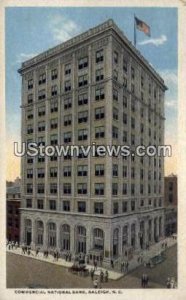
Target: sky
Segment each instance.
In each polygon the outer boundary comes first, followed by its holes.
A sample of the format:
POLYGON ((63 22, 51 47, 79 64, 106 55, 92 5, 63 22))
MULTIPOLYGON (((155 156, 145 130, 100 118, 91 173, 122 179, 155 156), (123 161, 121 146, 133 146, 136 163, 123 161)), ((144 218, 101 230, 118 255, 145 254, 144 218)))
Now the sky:
POLYGON ((177 106, 178 102, 177 73, 177 8, 161 8, 153 7, 149 8, 121 7, 83 7, 79 8, 71 7, 66 8, 58 7, 54 8, 48 7, 10 7, 6 9, 5 27, 6 49, 6 122, 7 144, 7 180, 13 180, 20 175, 20 159, 14 156, 13 151, 13 142, 20 142, 21 122, 21 78, 17 71, 20 67, 22 62, 79 34, 89 29, 102 23, 111 17, 130 41, 133 42, 134 36, 134 15, 149 25, 151 29, 151 37, 145 36, 143 32, 137 31, 137 42, 136 47, 155 69, 163 78, 168 88, 165 99, 165 144, 172 145, 173 156, 165 159, 165 175, 172 173, 177 173, 176 155, 177 151, 177 106))

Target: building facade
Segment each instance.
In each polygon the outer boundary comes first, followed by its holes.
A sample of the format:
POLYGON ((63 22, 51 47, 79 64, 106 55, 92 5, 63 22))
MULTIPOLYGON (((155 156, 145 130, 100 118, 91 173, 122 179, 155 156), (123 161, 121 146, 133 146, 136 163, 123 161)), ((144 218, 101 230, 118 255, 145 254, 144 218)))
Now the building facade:
POLYGON ((20 186, 14 186, 15 183, 13 183, 13 186, 7 188, 6 202, 7 216, 6 236, 8 241, 12 241, 19 242, 20 240, 20 214, 19 210, 21 205, 20 186))
MULTIPOLYGON (((22 142, 28 143, 33 141, 45 145, 93 145, 129 145, 133 149, 138 145, 164 145, 164 93, 166 89, 163 80, 127 39, 112 20, 108 21, 54 48, 47 51, 24 63, 19 71, 22 76, 22 142)), ((84 156, 81 152, 78 157, 59 157, 55 155, 51 157, 32 157, 26 156, 22 158, 22 197, 21 220, 21 241, 45 249, 57 249, 74 253, 86 253, 92 259, 102 260, 105 264, 114 259, 140 248, 145 248, 147 244, 155 242, 164 235, 164 162, 162 157, 112 156, 84 156)))
POLYGON ((166 236, 170 236, 172 234, 177 233, 177 176, 173 174, 172 174, 166 177, 165 178, 164 186, 165 190, 165 234, 166 236))

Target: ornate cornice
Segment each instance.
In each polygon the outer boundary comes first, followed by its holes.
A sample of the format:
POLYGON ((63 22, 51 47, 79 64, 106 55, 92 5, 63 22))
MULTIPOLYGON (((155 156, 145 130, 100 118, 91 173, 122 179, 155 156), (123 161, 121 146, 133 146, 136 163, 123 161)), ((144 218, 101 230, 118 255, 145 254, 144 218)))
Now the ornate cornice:
POLYGON ((121 39, 128 47, 137 57, 158 80, 164 88, 166 90, 167 88, 164 83, 164 81, 160 76, 149 63, 141 54, 132 44, 114 22, 111 18, 105 22, 95 27, 90 29, 84 33, 80 34, 73 38, 36 56, 33 58, 24 62, 23 61, 21 68, 17 71, 21 74, 26 70, 31 67, 40 63, 47 59, 53 58, 55 56, 61 54, 61 52, 65 51, 79 44, 80 43, 84 42, 93 37, 99 34, 103 33, 107 30, 112 29, 121 39))

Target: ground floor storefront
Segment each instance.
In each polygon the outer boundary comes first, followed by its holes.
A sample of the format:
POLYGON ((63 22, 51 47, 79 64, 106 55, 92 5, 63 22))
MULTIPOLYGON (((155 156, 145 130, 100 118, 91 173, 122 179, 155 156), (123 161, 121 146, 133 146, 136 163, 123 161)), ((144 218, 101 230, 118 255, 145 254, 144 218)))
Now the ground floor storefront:
POLYGON ((40 248, 40 250, 56 250, 63 253, 67 252, 73 255, 82 254, 92 263, 96 260, 100 264, 110 264, 110 260, 116 260, 120 257, 123 257, 129 260, 132 258, 133 252, 146 248, 162 239, 164 234, 164 217, 163 210, 159 210, 145 213, 129 215, 115 218, 102 218, 86 216, 72 215, 65 215, 58 213, 39 212, 22 210, 21 215, 21 243, 27 245, 31 246, 32 249, 40 248))

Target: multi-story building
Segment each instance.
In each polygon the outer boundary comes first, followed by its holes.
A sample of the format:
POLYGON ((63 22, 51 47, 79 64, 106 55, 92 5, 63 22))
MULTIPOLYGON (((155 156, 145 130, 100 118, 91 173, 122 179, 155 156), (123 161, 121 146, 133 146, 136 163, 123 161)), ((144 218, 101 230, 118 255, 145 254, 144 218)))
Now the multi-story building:
POLYGON ((7 187, 6 204, 7 210, 6 215, 7 213, 7 223, 6 232, 7 240, 12 241, 19 242, 20 238, 20 214, 19 210, 21 205, 20 186, 21 185, 15 185, 15 183, 12 183, 13 186, 9 187, 7 187))
POLYGON ((174 233, 177 233, 177 176, 173 174, 170 175, 165 177, 164 180, 165 198, 164 202, 165 210, 165 235, 168 236, 174 233))
MULTIPOLYGON (((162 145, 164 141, 164 94, 166 87, 163 80, 133 45, 128 40, 112 20, 108 21, 77 36, 23 63, 19 71, 22 76, 22 141, 28 143, 34 141, 47 145, 90 145, 94 142, 98 145, 129 145, 133 148, 137 145, 162 145)), ((90 260, 96 258, 106 263, 135 249, 144 248, 149 243, 153 243, 163 236, 164 230, 163 196, 164 192, 164 162, 162 157, 137 157, 107 156, 85 157, 81 152, 79 157, 22 157, 22 197, 21 220, 21 240, 26 243, 35 246, 52 249, 56 248, 62 251, 70 250, 73 254, 81 252, 89 255, 90 260)))

